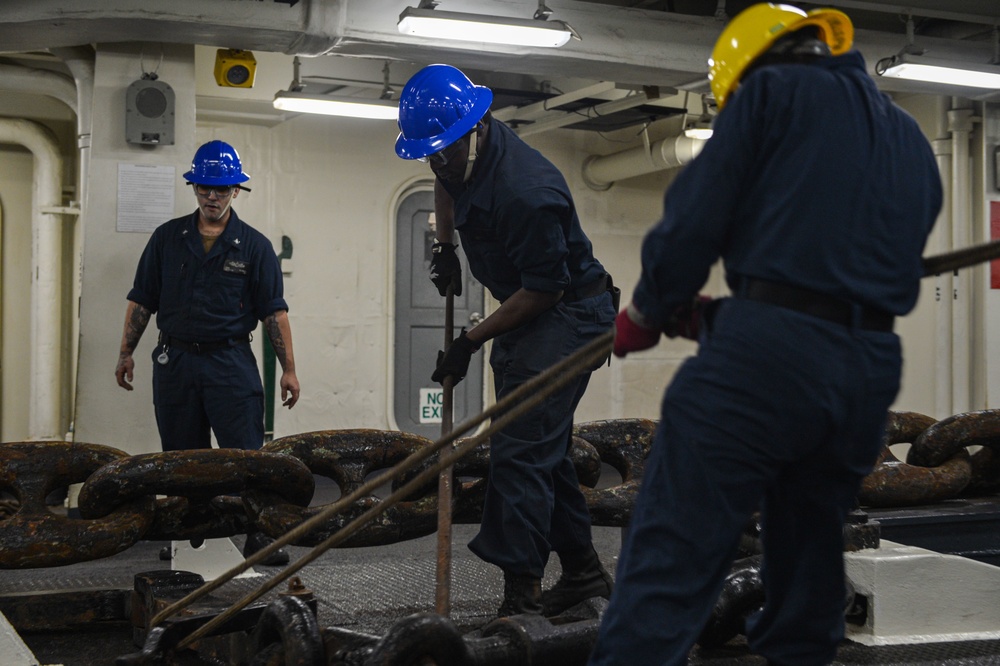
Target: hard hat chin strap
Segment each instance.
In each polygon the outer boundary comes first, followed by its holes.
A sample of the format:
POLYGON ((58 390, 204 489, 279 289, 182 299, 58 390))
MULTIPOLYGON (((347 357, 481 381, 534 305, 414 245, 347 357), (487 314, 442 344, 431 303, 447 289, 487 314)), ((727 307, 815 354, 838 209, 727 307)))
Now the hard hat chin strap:
POLYGON ((465 172, 463 180, 463 183, 468 182, 474 167, 477 156, 477 152, 479 136, 478 128, 474 133, 470 143, 468 158, 465 172))

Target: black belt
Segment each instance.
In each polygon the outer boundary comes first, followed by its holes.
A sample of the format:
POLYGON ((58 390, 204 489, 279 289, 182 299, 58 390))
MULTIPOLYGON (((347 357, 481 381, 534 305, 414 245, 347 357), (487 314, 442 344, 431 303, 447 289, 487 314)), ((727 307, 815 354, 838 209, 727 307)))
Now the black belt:
POLYGON ((196 353, 205 353, 244 344, 249 344, 250 340, 249 336, 236 337, 210 341, 193 341, 183 340, 161 333, 159 337, 159 344, 165 347, 178 350, 196 353))
POLYGON ((612 287, 611 277, 607 272, 604 276, 588 284, 576 289, 569 289, 564 291, 560 301, 567 302, 573 302, 597 296, 607 291, 612 287))
POLYGON ((853 326, 866 330, 888 332, 893 330, 894 318, 892 314, 876 308, 854 305, 849 302, 811 290, 758 279, 745 279, 736 292, 736 297, 776 305, 849 327, 853 326))

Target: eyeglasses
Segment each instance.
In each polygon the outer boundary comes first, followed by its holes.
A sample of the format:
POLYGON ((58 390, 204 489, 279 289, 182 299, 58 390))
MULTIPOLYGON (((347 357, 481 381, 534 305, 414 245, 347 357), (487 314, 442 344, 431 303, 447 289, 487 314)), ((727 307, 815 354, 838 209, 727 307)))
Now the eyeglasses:
POLYGON ((461 149, 464 143, 475 130, 472 130, 468 135, 464 136, 450 144, 441 150, 425 157, 418 158, 418 161, 431 164, 438 167, 444 167, 449 161, 449 159, 455 157, 461 149))
POLYGON ((232 193, 238 186, 229 185, 223 186, 210 186, 198 184, 193 184, 194 190, 200 196, 208 198, 213 191, 218 198, 222 199, 231 195, 232 193))
POLYGON ((444 151, 440 151, 425 157, 417 158, 420 162, 432 164, 439 167, 447 164, 448 158, 444 151))

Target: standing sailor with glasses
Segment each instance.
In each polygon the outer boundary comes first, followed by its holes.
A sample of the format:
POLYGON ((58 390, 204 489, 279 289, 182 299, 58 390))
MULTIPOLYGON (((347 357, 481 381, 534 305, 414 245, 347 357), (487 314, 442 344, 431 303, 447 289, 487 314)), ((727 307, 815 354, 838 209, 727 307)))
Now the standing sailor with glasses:
MULTIPOLYGON (((473 84, 461 71, 446 65, 431 65, 414 74, 401 93, 396 151, 401 158, 427 161, 435 176, 435 205, 439 231, 453 219, 473 274, 502 305, 470 331, 462 333, 440 357, 431 381, 441 382, 450 375, 456 384, 465 376, 473 353, 492 338, 491 361, 497 400, 612 328, 615 313, 609 276, 593 253, 591 243, 583 232, 568 186, 556 167, 489 113, 492 91, 473 84)), ((592 545, 590 516, 569 455, 574 411, 586 389, 592 368, 587 368, 566 387, 491 438, 489 478, 480 532, 468 546, 477 556, 503 569, 506 587, 499 615, 534 613, 556 614, 588 598, 610 596, 612 582, 592 545), (562 579, 542 596, 540 582, 551 551, 556 551, 562 564, 562 579)), ((434 243, 431 276, 443 296, 451 284, 456 295, 461 295, 460 264, 453 243, 434 243)))
MULTIPOLYGON (((282 370, 280 385, 283 405, 292 408, 299 399, 300 389, 296 373, 280 265, 268 238, 241 220, 231 206, 250 177, 244 173, 236 149, 218 139, 202 145, 195 154, 190 171, 183 176, 192 185, 199 209, 189 215, 166 222, 154 231, 140 259, 128 301, 116 375, 119 386, 132 391, 134 364, 132 355, 154 312, 160 341, 153 354, 153 401, 163 451, 211 448, 210 431, 214 433, 220 448, 259 449, 264 441, 264 394, 256 360, 249 343, 258 321, 262 321, 282 370)), ((262 533, 249 533, 244 553, 247 557, 268 542, 262 533)), ((289 557, 280 550, 263 564, 285 564, 289 557)))

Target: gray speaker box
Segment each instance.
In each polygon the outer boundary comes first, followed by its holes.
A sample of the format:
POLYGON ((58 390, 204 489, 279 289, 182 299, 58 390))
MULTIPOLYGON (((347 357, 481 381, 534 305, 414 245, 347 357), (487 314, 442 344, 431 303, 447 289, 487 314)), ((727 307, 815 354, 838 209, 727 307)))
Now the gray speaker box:
POLYGON ((136 144, 159 145, 174 145, 175 95, 169 84, 150 78, 143 78, 132 83, 126 91, 126 142, 136 144))

